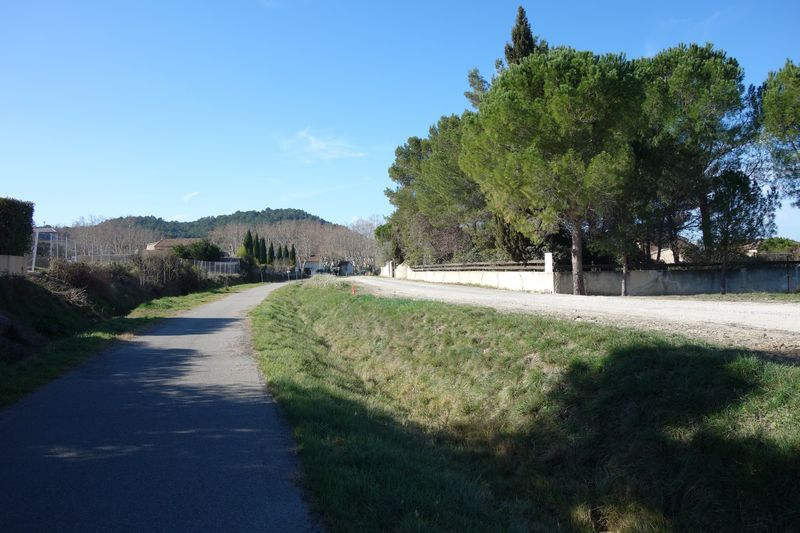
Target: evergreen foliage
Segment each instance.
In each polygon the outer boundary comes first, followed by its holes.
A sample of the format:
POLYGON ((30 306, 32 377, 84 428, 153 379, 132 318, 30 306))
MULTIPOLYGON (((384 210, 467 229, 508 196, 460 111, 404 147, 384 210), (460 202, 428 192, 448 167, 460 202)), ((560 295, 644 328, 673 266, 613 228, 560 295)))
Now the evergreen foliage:
POLYGON ((520 62, 526 57, 536 52, 546 52, 548 48, 546 41, 541 41, 533 35, 526 13, 523 7, 519 6, 515 23, 511 33, 512 38, 511 42, 505 45, 505 53, 506 61, 509 66, 520 62))
POLYGON ((263 264, 267 264, 267 255, 266 242, 264 237, 261 237, 259 243, 259 262, 263 264))
POLYGON ((786 193, 795 200, 795 206, 800 207, 800 65, 795 65, 791 60, 787 60, 783 68, 776 72, 770 72, 764 86, 763 97, 763 124, 766 137, 769 142, 774 168, 786 193))
POLYGON ((185 259, 191 259, 205 261, 219 261, 224 255, 221 249, 216 245, 205 239, 185 245, 177 245, 172 248, 172 252, 179 257, 185 259))
POLYGON ((20 256, 30 252, 32 241, 34 203, 26 202, 11 198, 0 198, 0 254, 20 256))
POLYGON ((250 230, 248 229, 244 238, 243 243, 244 249, 247 256, 253 256, 253 249, 254 241, 253 236, 250 230))
POLYGON ((488 83, 476 68, 469 71, 467 98, 476 111, 442 117, 424 137, 413 136, 396 149, 389 175, 395 185, 385 191, 395 210, 374 233, 384 256, 412 264, 512 259, 521 262, 550 250, 558 262, 571 257, 575 293, 582 293, 583 259, 623 265, 644 265, 659 261, 662 249, 669 246, 677 262, 688 252, 690 259, 726 261, 740 253, 742 246, 769 236, 774 230, 773 217, 778 198, 777 187, 800 201, 800 171, 797 147, 800 142, 800 68, 790 61, 761 87, 744 88, 742 70, 736 60, 712 45, 680 44, 647 58, 629 60, 622 55, 598 55, 565 47, 552 48, 534 36, 521 6, 505 53, 508 69, 498 59, 496 76, 488 83), (755 157, 763 140, 769 148, 777 184, 755 157), (687 244, 687 238, 699 237, 698 245, 687 244))
POLYGON ((274 247, 272 242, 270 242, 268 252, 267 259, 267 263, 271 265, 274 264, 276 258, 275 253, 274 247))
POLYGON ((275 209, 267 208, 261 211, 239 211, 226 215, 204 217, 194 221, 187 222, 167 221, 159 217, 149 216, 140 216, 124 217, 125 221, 145 228, 152 229, 167 238, 196 237, 204 237, 216 228, 235 223, 247 225, 251 227, 267 224, 271 224, 289 220, 308 220, 317 221, 323 224, 328 224, 328 222, 316 216, 299 209, 275 209))

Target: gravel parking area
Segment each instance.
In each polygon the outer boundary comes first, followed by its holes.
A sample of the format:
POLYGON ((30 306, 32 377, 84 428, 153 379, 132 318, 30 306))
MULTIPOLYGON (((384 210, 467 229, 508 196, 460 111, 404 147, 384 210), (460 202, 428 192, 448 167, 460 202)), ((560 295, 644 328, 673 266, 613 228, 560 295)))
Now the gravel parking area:
POLYGON ((441 301, 451 303, 491 307, 501 311, 545 314, 567 319, 587 321, 616 326, 656 330, 706 340, 724 345, 745 347, 777 354, 800 356, 800 305, 792 303, 731 301, 707 301, 688 298, 581 296, 554 294, 537 294, 469 286, 439 284, 375 277, 354 277, 354 281, 375 295, 441 301))

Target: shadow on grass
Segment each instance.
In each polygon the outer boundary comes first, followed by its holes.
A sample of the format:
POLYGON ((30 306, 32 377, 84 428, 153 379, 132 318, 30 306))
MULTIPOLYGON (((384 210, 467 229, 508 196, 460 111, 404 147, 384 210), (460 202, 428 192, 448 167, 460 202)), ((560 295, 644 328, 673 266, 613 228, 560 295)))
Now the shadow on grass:
MULTIPOLYGON (((561 374, 541 412, 533 413, 529 428, 507 434, 487 420, 466 428, 430 433, 379 407, 343 368, 315 359, 308 361, 321 376, 321 365, 341 379, 341 388, 308 384, 308 380, 281 378, 271 383, 299 438, 304 470, 332 530, 388 529, 415 530, 580 530, 631 529, 726 530, 797 530, 800 526, 800 455, 796 436, 782 440, 779 431, 798 432, 787 419, 766 423, 760 411, 769 394, 761 361, 742 352, 688 344, 684 346, 645 347, 631 346, 612 352, 594 365, 575 363, 561 374)), ((770 408, 783 401, 778 394, 770 408)))

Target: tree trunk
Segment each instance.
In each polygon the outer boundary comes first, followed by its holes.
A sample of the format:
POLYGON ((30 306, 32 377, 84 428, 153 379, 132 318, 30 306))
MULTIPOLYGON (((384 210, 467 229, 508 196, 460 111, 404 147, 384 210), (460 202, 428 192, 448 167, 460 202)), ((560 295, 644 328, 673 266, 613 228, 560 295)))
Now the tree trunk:
POLYGON ((579 222, 572 223, 571 236, 572 240, 571 251, 572 275, 573 285, 573 294, 578 295, 585 295, 583 264, 583 260, 582 256, 583 248, 582 234, 579 222))
POLYGON ((721 264, 721 294, 727 294, 727 258, 723 257, 721 264))
POLYGON ((705 254, 708 255, 713 247, 713 242, 711 231, 711 215, 707 197, 705 194, 701 194, 699 201, 699 208, 701 220, 701 228, 703 245, 705 254))
POLYGON ((621 291, 621 296, 628 296, 628 288, 629 262, 629 257, 627 253, 623 255, 622 262, 622 268, 621 291))
POLYGON ((672 249, 674 263, 676 264, 680 263, 680 255, 679 257, 680 252, 678 243, 677 238, 674 238, 670 243, 671 251, 672 249))

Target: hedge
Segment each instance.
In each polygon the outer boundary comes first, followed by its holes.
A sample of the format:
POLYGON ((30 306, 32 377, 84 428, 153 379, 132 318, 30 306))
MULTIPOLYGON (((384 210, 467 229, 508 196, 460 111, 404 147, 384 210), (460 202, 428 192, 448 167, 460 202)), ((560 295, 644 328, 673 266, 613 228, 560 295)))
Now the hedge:
POLYGON ((30 251, 33 229, 33 218, 34 204, 10 198, 0 198, 0 255, 25 255, 30 251))

